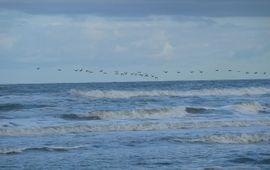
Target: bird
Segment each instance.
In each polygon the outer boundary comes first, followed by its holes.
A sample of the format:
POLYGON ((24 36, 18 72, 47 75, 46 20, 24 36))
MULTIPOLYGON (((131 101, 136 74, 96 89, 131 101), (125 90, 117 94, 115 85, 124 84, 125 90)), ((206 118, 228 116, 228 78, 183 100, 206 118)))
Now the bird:
POLYGON ((77 70, 79 69, 74 69, 75 72, 79 71, 77 70))
POLYGON ((229 69, 228 71, 230 72, 233 71, 229 69))
POLYGON ((254 72, 254 74, 257 74, 259 72, 254 72))
POLYGON ((40 67, 37 67, 36 70, 40 70, 40 67))
POLYGON ((249 74, 249 72, 246 72, 246 74, 249 74))
POLYGON ((216 73, 217 72, 220 70, 216 69, 216 73))
POLYGON ((264 75, 266 75, 266 72, 263 72, 264 75))
POLYGON ((62 71, 62 69, 58 69, 58 71, 62 71))
POLYGON ((193 74, 194 72, 195 71, 191 71, 189 72, 193 74))
POLYGON ((180 74, 182 72, 179 71, 176 73, 180 74))
POLYGON ((169 71, 164 71, 165 74, 169 73, 167 72, 169 71))
POLYGON ((84 70, 82 68, 78 71, 82 72, 84 70))
POLYGON ((199 72, 202 74, 204 72, 200 70, 199 72))

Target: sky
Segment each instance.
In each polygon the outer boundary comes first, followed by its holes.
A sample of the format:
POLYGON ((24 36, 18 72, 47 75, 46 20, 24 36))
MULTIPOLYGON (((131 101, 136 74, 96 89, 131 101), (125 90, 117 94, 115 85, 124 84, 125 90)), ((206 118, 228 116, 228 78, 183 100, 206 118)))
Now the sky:
POLYGON ((117 70, 127 73, 140 71, 158 75, 160 80, 194 80, 270 78, 270 0, 264 0, 135 0, 6 0, 0 0, 0 84, 19 83, 50 83, 75 82, 147 81, 152 79, 130 76, 117 76, 112 73, 117 70), (81 68, 91 70, 96 73, 76 72, 72 69, 81 68), (105 70, 108 74, 97 72, 101 69, 105 70), (166 69, 168 74, 163 74, 166 69), (203 75, 198 71, 203 70, 203 75), (252 74, 245 74, 247 71, 252 74), (40 70, 35 69, 40 66, 40 70), (219 72, 214 71, 219 68, 219 72), (229 68, 233 72, 228 72, 229 68), (193 70, 193 75, 189 72, 193 70), (61 71, 57 71, 60 67, 61 71))

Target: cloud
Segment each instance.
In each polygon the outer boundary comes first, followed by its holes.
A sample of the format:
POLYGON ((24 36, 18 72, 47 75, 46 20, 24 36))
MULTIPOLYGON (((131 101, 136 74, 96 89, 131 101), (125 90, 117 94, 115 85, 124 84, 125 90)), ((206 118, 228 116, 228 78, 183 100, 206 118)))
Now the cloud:
POLYGON ((10 36, 6 34, 0 33, 0 49, 11 49, 14 45, 16 42, 17 41, 15 37, 10 36))
POLYGON ((258 0, 260 1, 252 0, 212 0, 156 0, 117 0, 115 1, 109 0, 42 0, 0 0, 0 9, 15 10, 32 14, 89 14, 103 16, 134 17, 142 17, 153 15, 171 15, 194 16, 206 16, 210 17, 223 16, 270 16, 270 12, 269 10, 270 4, 269 0, 258 0))
POLYGON ((66 66, 70 67, 79 66, 113 69, 116 67, 121 68, 155 70, 159 70, 163 68, 178 69, 190 69, 190 67, 196 67, 211 68, 209 67, 232 65, 239 66, 243 65, 247 68, 252 68, 267 69, 269 66, 270 42, 268 37, 270 36, 270 17, 194 17, 190 16, 186 17, 152 15, 148 17, 136 18, 124 17, 98 16, 85 14, 73 16, 60 14, 54 15, 21 13, 12 11, 0 12, 0 66, 8 68, 17 67, 22 67, 29 68, 38 65, 42 67, 53 67, 66 66))

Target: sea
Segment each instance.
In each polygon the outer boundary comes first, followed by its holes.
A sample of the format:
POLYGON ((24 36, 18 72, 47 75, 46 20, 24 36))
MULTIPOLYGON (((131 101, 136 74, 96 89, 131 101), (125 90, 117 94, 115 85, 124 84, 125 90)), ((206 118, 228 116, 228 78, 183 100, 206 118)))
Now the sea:
POLYGON ((0 85, 0 169, 44 169, 48 170, 67 169, 161 169, 214 170, 231 169, 235 170, 242 169, 270 169, 270 80, 224 80, 222 81, 173 81, 139 82, 87 83, 32 84, 0 85))

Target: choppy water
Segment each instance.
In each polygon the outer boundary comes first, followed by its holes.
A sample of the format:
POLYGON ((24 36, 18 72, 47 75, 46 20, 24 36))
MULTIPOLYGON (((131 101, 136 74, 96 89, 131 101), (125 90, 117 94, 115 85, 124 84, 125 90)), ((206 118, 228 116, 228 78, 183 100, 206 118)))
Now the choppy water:
POLYGON ((224 169, 270 169, 270 80, 243 80, 241 81, 207 81, 163 82, 101 83, 67 84, 4 85, 0 85, 0 169, 136 169, 205 169, 209 168, 224 169))

